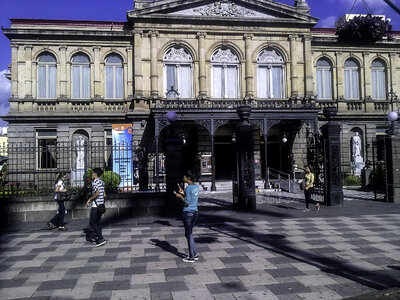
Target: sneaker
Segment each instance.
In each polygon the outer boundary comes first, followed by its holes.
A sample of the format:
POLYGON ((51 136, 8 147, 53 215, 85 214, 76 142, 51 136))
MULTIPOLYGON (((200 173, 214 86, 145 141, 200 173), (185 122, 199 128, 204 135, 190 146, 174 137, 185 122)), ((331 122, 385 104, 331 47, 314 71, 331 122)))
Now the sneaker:
MULTIPOLYGON (((195 261, 199 260, 199 257, 197 253, 193 258, 195 261)), ((186 258, 190 258, 189 254, 186 258)))
POLYGON ((89 239, 88 241, 94 244, 97 244, 98 238, 91 238, 93 239, 89 239))
POLYGON ((53 229, 57 227, 51 222, 49 221, 48 220, 47 225, 49 229, 53 229))
POLYGON ((58 230, 61 231, 68 231, 68 229, 66 227, 62 226, 63 227, 58 227, 58 230))
POLYGON ((106 244, 107 242, 108 241, 104 239, 102 240, 97 240, 96 243, 95 247, 99 247, 106 244))
POLYGON ((309 212, 310 210, 306 208, 307 209, 303 209, 303 212, 309 212))
POLYGON ((185 257, 187 258, 183 258, 183 261, 189 263, 194 263, 196 261, 195 258, 185 257))
POLYGON ((318 202, 316 205, 316 209, 317 211, 320 210, 320 206, 318 202))

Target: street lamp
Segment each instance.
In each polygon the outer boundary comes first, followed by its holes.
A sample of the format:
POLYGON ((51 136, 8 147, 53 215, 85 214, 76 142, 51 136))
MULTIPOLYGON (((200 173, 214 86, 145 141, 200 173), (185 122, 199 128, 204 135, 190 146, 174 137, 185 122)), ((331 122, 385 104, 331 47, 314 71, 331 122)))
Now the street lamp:
POLYGON ((395 123, 398 119, 400 108, 400 103, 397 102, 398 97, 392 88, 391 91, 389 93, 392 105, 395 100, 396 103, 397 111, 391 111, 387 114, 387 118, 389 122, 390 120, 390 124, 386 132, 389 136, 393 136, 396 135, 397 130, 396 129, 395 123))
POLYGON ((282 139, 282 143, 286 144, 285 143, 287 142, 287 139, 286 134, 284 134, 282 139))

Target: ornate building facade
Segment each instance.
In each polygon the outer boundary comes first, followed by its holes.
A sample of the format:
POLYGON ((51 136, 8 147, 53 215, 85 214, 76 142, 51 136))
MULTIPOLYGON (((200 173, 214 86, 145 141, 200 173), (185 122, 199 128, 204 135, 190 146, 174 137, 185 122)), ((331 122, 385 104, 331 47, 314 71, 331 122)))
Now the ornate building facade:
MULTIPOLYGON (((12 55, 11 68, 12 95, 10 99, 10 111, 6 118, 9 123, 8 142, 30 142, 43 145, 64 142, 75 142, 80 135, 88 141, 108 145, 113 124, 132 124, 133 144, 145 146, 152 155, 158 167, 164 151, 164 139, 171 126, 165 116, 168 111, 176 111, 177 117, 176 123, 180 135, 185 138, 184 153, 184 166, 188 169, 198 168, 195 160, 200 159, 202 174, 215 179, 225 179, 231 176, 231 143, 234 123, 237 119, 236 108, 244 103, 252 107, 251 122, 256 125, 254 130, 256 176, 263 177, 267 166, 290 173, 294 165, 303 166, 306 162, 306 132, 317 132, 319 124, 325 123, 321 111, 324 106, 337 106, 339 111, 337 118, 342 127, 342 165, 344 173, 350 173, 353 160, 351 141, 356 131, 361 139, 360 154, 364 162, 370 159, 369 151, 372 140, 384 133, 386 112, 397 108, 393 92, 397 93, 400 85, 400 35, 395 35, 392 41, 384 40, 368 47, 347 46, 337 41, 334 29, 315 28, 318 19, 311 16, 306 1, 296 0, 294 6, 285 5, 278 2, 258 0, 218 1, 195 1, 172 0, 155 1, 135 0, 134 9, 127 11, 127 22, 76 21, 12 19, 10 28, 4 28, 3 33, 10 39, 12 55), (282 144, 283 136, 288 140, 282 144)), ((41 162, 38 154, 31 168, 44 169, 57 168, 57 163, 41 162)), ((99 167, 107 167, 108 162, 106 153, 98 162, 99 167)))

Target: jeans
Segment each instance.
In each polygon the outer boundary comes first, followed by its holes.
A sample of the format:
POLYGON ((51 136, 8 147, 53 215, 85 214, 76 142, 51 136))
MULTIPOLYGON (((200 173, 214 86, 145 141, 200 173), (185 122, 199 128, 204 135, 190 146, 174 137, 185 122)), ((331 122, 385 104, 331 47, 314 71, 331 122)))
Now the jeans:
POLYGON ((58 212, 51 220, 50 222, 56 226, 60 227, 64 226, 65 208, 64 201, 61 201, 57 200, 58 206, 59 204, 58 212))
POLYGON ((104 238, 102 234, 101 218, 101 214, 98 212, 98 208, 96 207, 92 207, 91 210, 90 215, 90 219, 89 223, 90 227, 94 230, 99 240, 103 240, 104 238))
POLYGON ((197 221, 198 217, 198 212, 196 211, 183 211, 182 216, 185 229, 185 236, 187 240, 188 244, 189 252, 189 257, 193 258, 197 253, 195 244, 193 236, 193 228, 197 221))
POLYGON ((312 192, 312 188, 307 189, 309 190, 304 190, 305 200, 306 204, 306 208, 309 209, 309 204, 312 203, 316 204, 317 202, 311 199, 312 192))

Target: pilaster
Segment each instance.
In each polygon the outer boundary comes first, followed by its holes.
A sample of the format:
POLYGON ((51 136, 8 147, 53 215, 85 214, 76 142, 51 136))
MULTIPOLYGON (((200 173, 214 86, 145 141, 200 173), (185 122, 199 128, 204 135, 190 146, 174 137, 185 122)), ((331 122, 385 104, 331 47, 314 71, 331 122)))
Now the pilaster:
POLYGON ((255 36, 252 34, 244 34, 245 46, 245 73, 246 91, 245 99, 249 99, 253 98, 254 93, 253 92, 253 82, 252 61, 251 59, 252 55, 252 38, 255 36))
POLYGON ((142 83, 143 79, 142 62, 142 53, 143 39, 142 41, 143 36, 143 32, 138 30, 133 30, 132 32, 134 39, 134 59, 133 63, 134 77, 134 96, 135 98, 139 98, 143 97, 143 87, 142 83))
POLYGON ((371 97, 371 76, 370 67, 368 63, 369 61, 370 53, 368 52, 363 52, 363 59, 364 79, 364 85, 363 87, 365 99, 367 99, 371 97))
POLYGON ((157 31, 149 31, 148 35, 150 39, 150 69, 151 91, 151 96, 154 97, 158 97, 159 95, 158 86, 158 82, 157 61, 157 37, 159 36, 159 32, 157 31))
POLYGON ((66 56, 67 46, 63 45, 59 47, 60 55, 60 92, 61 96, 67 96, 68 93, 67 88, 67 75, 66 64, 67 58, 66 56))
POLYGON ((199 32, 197 33, 198 43, 198 48, 199 68, 199 98, 207 98, 206 81, 207 77, 206 72, 206 67, 205 46, 205 38, 208 34, 205 32, 199 32))
POLYGON ((291 35, 289 36, 290 46, 290 62, 291 62, 290 66, 290 70, 291 90, 291 97, 294 98, 298 98, 299 96, 298 80, 297 69, 296 49, 296 45, 295 44, 298 37, 297 35, 291 35))
POLYGON ((32 97, 32 48, 34 48, 30 45, 28 45, 24 47, 25 49, 25 73, 26 71, 25 78, 25 97, 32 97))
POLYGON ((94 83, 94 98, 95 96, 104 94, 101 86, 100 73, 100 53, 101 47, 99 46, 95 46, 94 48, 93 46, 94 58, 94 67, 93 65, 94 71, 94 79, 93 77, 94 83))
POLYGON ((343 56, 342 52, 336 52, 336 59, 337 79, 337 98, 339 99, 344 98, 344 86, 343 81, 344 83, 343 64, 343 56))
POLYGON ((14 44, 11 44, 11 95, 13 96, 17 96, 18 94, 18 68, 18 46, 14 44))
POLYGON ((313 86, 313 72, 312 59, 312 55, 311 44, 312 36, 308 35, 304 36, 304 51, 305 71, 305 97, 309 97, 314 95, 313 86))

